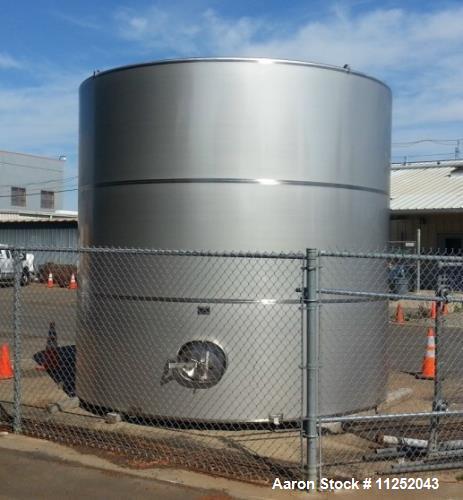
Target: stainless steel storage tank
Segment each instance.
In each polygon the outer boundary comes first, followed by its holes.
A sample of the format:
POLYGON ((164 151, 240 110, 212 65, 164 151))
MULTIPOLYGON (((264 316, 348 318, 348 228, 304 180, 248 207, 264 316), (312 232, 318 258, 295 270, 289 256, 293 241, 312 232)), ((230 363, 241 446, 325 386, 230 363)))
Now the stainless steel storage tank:
MULTIPOLYGON (((318 248, 382 249, 387 241, 391 104, 391 91, 377 79, 336 67, 290 61, 259 59, 185 59, 129 66, 94 74, 80 88, 80 168, 79 221, 82 245, 151 248, 278 251, 318 248)), ((179 356, 179 350, 195 339, 196 304, 169 304, 168 318, 172 318, 167 351, 156 352, 156 335, 165 343, 166 333, 156 320, 160 305, 149 301, 134 308, 127 298, 101 300, 97 309, 91 308, 91 283, 84 283, 82 313, 86 317, 77 339, 77 391, 80 398, 95 405, 165 417, 221 421, 256 421, 281 412, 281 406, 263 397, 257 405, 250 372, 262 361, 242 362, 246 355, 229 342, 243 334, 229 311, 217 309, 215 336, 203 339, 228 366, 219 383, 197 390, 182 383, 160 383, 164 369, 162 357, 179 356), (121 360, 108 348, 113 338, 127 339, 121 351, 128 369, 121 373, 121 360), (141 313, 136 333, 120 323, 121 315, 136 320, 141 313), (177 314, 190 319, 181 327, 173 326, 177 314), (220 402, 240 396, 239 402, 225 405, 220 402), (232 370, 241 355, 239 372, 232 370)), ((362 374, 365 385, 354 395, 347 390, 359 372, 345 356, 355 343, 367 340, 372 370, 383 362, 375 345, 384 342, 385 330, 379 327, 368 333, 368 339, 359 337, 358 321, 384 312, 384 304, 355 304, 356 319, 346 320, 341 307, 332 325, 337 337, 327 332, 322 345, 332 346, 321 373, 322 386, 334 396, 322 402, 322 414, 341 413, 374 406, 383 391, 385 376, 362 374)), ((266 367, 280 365, 281 352, 271 346, 284 344, 285 330, 270 332, 260 315, 280 314, 254 309, 256 346, 265 357, 266 367)), ((274 392, 284 398, 287 387, 300 384, 297 368, 293 374, 274 381, 274 392)), ((284 418, 297 418, 298 401, 291 401, 294 414, 284 414, 284 418)), ((300 353, 296 348, 291 363, 300 364, 300 353)), ((126 295, 136 294, 136 284, 128 286, 126 295)), ((158 293, 166 292, 158 282, 158 293)))

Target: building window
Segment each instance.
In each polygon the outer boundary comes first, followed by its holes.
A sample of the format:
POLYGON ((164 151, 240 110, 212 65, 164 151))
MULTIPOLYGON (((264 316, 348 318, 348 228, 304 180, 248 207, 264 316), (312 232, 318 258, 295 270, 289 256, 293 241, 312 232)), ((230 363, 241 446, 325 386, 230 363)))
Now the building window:
POLYGON ((26 205, 26 190, 25 188, 15 187, 11 187, 11 206, 25 207, 26 205))
POLYGON ((54 201, 54 194, 56 194, 52 191, 46 191, 42 190, 41 193, 41 208, 44 209, 54 209, 55 204, 54 201))

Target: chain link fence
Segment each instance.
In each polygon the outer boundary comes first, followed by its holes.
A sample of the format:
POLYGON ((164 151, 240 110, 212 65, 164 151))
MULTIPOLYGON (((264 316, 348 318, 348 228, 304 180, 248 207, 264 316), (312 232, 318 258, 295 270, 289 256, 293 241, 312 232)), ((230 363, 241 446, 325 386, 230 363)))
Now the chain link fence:
POLYGON ((301 366, 303 334, 302 290, 304 286, 303 255, 287 255, 97 249, 65 250, 11 249, 16 258, 16 269, 20 276, 21 254, 33 253, 39 265, 30 284, 21 286, 19 282, 0 289, 1 343, 10 347, 15 377, 0 381, 0 397, 4 424, 13 426, 16 432, 76 445, 106 450, 116 458, 143 467, 150 465, 179 467, 251 481, 271 482, 275 476, 303 478, 304 458, 302 453, 303 373, 301 366))
POLYGON ((110 458, 135 467, 162 466, 177 467, 271 485, 276 477, 282 480, 316 480, 321 477, 352 478, 463 467, 463 384, 462 380, 463 314, 462 257, 439 255, 361 254, 312 250, 299 254, 222 253, 125 249, 10 249, 14 258, 14 277, 0 288, 0 423, 7 429, 76 446, 103 450, 110 458), (31 276, 24 277, 23 254, 33 253, 38 264, 31 276))
POLYGON ((323 338, 329 331, 333 332, 333 345, 320 344, 320 394, 321 404, 337 397, 326 385, 331 373, 324 374, 323 369, 339 345, 344 349, 346 363, 356 366, 355 377, 340 381, 340 396, 350 399, 357 394, 372 394, 371 405, 352 413, 341 411, 334 415, 320 415, 321 468, 325 476, 366 477, 378 474, 400 474, 459 468, 463 467, 463 390, 461 354, 463 350, 463 304, 462 281, 463 257, 455 255, 435 255, 360 254, 341 252, 321 252, 319 297, 320 315, 319 335, 323 338), (421 279, 417 286, 417 270, 421 279))

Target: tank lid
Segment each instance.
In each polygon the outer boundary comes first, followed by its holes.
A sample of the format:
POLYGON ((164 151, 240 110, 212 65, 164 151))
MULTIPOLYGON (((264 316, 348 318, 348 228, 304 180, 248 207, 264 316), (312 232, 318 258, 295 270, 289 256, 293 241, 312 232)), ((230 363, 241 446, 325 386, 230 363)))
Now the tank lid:
POLYGON ((372 80, 384 86, 391 92, 390 87, 379 79, 360 72, 354 71, 347 64, 343 67, 321 63, 282 59, 262 58, 230 57, 209 57, 199 58, 189 58, 169 59, 137 63, 113 68, 101 71, 96 70, 92 76, 86 79, 83 83, 95 77, 111 73, 149 66, 186 63, 209 62, 239 62, 265 64, 267 65, 276 64, 280 64, 302 66, 318 68, 347 73, 372 80))

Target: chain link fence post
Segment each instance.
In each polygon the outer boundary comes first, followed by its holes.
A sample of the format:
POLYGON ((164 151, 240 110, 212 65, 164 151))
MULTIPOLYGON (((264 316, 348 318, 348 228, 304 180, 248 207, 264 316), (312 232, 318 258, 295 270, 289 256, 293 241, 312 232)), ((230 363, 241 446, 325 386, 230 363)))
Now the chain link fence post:
MULTIPOLYGON (((420 292, 421 290, 421 263, 419 257, 416 262, 416 292, 420 292)), ((416 249, 416 253, 418 257, 420 256, 421 252, 421 228, 417 229, 416 249)))
POLYGON ((21 402, 22 398, 21 389, 21 360, 22 356, 21 339, 21 293, 22 263, 22 256, 20 250, 13 250, 14 268, 14 289, 13 312, 13 363, 14 367, 13 410, 13 429, 15 433, 21 433, 21 402))
MULTIPOLYGON (((447 407, 442 397, 442 380, 441 343, 441 337, 443 326, 443 319, 442 310, 446 297, 446 279, 442 263, 438 262, 438 268, 437 287, 436 296, 443 300, 436 302, 436 312, 434 325, 435 361, 435 368, 432 410, 434 412, 446 411, 447 407)), ((428 446, 428 452, 432 453, 437 451, 439 438, 439 422, 440 420, 438 416, 433 416, 431 420, 430 436, 428 446)))
POLYGON ((306 288, 304 291, 304 300, 306 308, 307 335, 306 344, 307 391, 306 398, 306 419, 305 432, 307 451, 307 480, 313 483, 316 487, 308 491, 316 492, 318 480, 318 448, 319 444, 318 421, 318 390, 319 368, 319 355, 318 286, 319 260, 319 252, 315 249, 306 249, 306 288))

